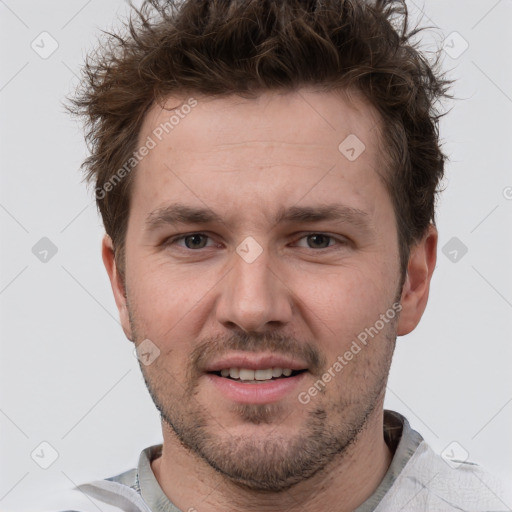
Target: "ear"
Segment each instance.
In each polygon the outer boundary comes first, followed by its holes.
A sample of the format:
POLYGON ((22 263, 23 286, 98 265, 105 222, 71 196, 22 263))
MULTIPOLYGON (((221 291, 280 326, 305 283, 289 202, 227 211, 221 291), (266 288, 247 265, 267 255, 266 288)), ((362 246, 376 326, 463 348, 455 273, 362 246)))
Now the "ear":
POLYGON ((402 308, 399 319, 397 335, 402 336, 408 334, 416 328, 423 314, 427 304, 431 279, 436 263, 438 234, 436 228, 431 224, 428 230, 420 242, 411 248, 406 277, 402 290, 401 301, 402 308))
POLYGON ((119 312, 122 327, 125 334, 129 340, 133 341, 127 305, 127 299, 125 290, 125 286, 118 270, 114 254, 114 249, 112 240, 110 236, 105 234, 102 241, 102 258, 109 277, 116 304, 119 312))

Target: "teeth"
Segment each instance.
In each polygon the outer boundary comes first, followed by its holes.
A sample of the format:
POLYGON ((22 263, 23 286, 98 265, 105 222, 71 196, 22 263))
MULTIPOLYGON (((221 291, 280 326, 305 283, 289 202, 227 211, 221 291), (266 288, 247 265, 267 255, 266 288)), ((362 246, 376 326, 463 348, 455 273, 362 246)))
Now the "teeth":
POLYGON ((239 372, 239 376, 240 380, 246 381, 249 380, 254 380, 255 375, 255 371, 250 369, 240 369, 239 372))
POLYGON ((273 378, 278 378, 282 376, 288 377, 292 374, 292 370, 288 368, 282 368, 277 367, 273 368, 255 370, 242 368, 225 368, 220 371, 222 377, 230 377, 233 379, 238 379, 244 381, 261 381, 270 380, 273 378))
POLYGON ((267 380, 271 379, 273 375, 271 367, 270 369, 263 370, 259 369, 254 372, 254 378, 257 380, 267 380))
POLYGON ((272 369, 272 376, 277 378, 281 376, 283 372, 283 369, 278 367, 276 367, 272 369))

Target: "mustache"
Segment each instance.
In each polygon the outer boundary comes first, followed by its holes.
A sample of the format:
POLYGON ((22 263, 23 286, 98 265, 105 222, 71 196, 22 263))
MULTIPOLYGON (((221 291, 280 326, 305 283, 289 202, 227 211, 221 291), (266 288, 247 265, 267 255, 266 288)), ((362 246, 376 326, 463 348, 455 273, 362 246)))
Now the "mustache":
POLYGON ((276 331, 262 333, 256 332, 234 332, 227 336, 221 334, 200 341, 190 354, 190 368, 194 374, 200 374, 210 361, 233 351, 262 352, 269 352, 289 356, 305 361, 310 372, 314 375, 322 375, 321 369, 326 367, 326 359, 312 343, 307 342, 299 342, 295 338, 276 331))

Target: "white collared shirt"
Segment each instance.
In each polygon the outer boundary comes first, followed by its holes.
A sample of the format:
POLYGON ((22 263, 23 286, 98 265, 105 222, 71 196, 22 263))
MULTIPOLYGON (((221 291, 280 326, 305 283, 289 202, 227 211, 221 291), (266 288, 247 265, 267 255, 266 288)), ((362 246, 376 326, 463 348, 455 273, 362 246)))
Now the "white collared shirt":
MULTIPOLYGON (((498 481, 477 465, 469 462, 447 461, 433 451, 418 432, 412 429, 404 416, 392 411, 384 411, 384 437, 394 455, 392 462, 382 481, 372 495, 353 512, 452 512, 456 511, 475 512, 503 512, 512 510, 505 501, 498 481)), ((156 445, 141 451, 138 467, 111 478, 81 485, 58 497, 45 511, 50 512, 74 511, 79 512, 95 512, 99 509, 103 512, 181 512, 163 492, 151 469, 151 461, 161 454, 162 445, 156 445)))

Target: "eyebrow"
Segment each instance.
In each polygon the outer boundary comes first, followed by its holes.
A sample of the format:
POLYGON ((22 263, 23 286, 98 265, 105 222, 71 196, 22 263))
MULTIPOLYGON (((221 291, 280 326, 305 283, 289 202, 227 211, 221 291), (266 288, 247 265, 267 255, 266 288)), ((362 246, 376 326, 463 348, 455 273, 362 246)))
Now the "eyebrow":
POLYGON ((351 223, 361 227, 368 227, 369 223, 369 215, 364 211, 359 209, 338 204, 326 204, 328 205, 310 206, 293 206, 286 209, 281 209, 278 213, 275 219, 275 223, 294 222, 299 223, 329 221, 339 221, 351 223))
MULTIPOLYGON (((338 204, 327 204, 315 206, 293 206, 280 209, 273 220, 274 224, 291 223, 313 223, 325 221, 338 221, 352 224, 359 228, 370 230, 370 221, 368 213, 359 209, 338 204)), ((152 231, 166 225, 183 224, 198 224, 225 223, 221 216, 210 209, 199 207, 193 207, 178 203, 153 210, 146 218, 145 224, 148 231, 152 231)))
POLYGON ((180 203, 176 203, 171 205, 154 210, 146 218, 145 224, 148 230, 154 230, 164 225, 181 223, 184 224, 194 224, 223 223, 222 218, 211 210, 206 208, 200 208, 184 205, 180 203))

